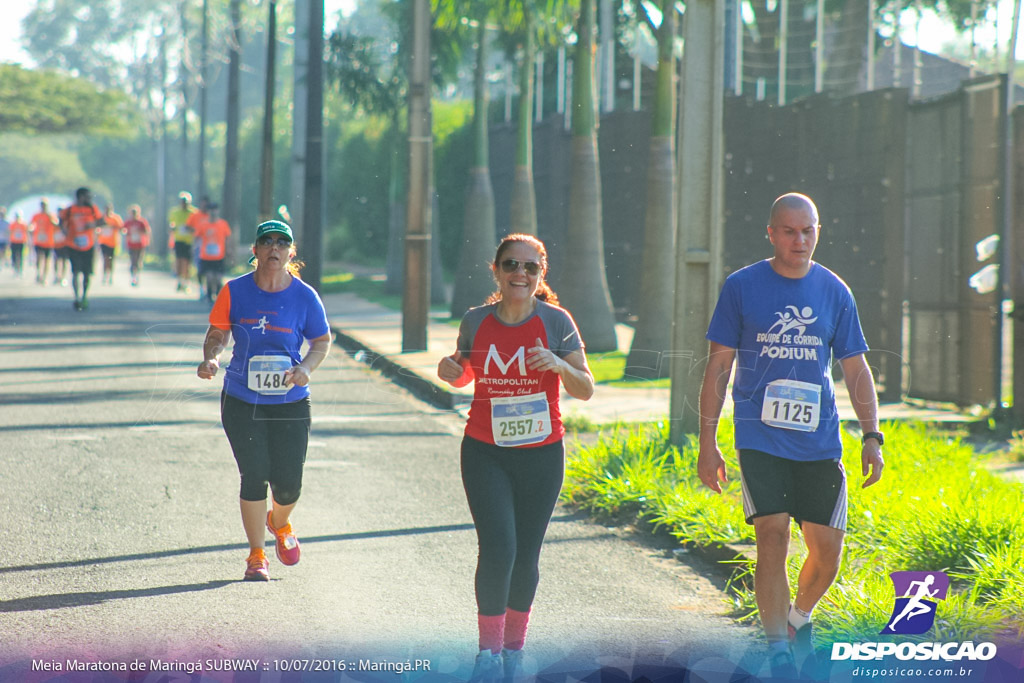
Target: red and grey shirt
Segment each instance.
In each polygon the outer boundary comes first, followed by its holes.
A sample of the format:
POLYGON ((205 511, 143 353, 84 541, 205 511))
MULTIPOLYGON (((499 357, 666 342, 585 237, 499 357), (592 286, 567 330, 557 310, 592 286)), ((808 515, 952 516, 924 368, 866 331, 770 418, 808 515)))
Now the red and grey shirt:
POLYGON ((535 346, 537 338, 558 357, 563 358, 584 348, 577 328, 570 314, 559 307, 538 300, 534 313, 519 323, 510 325, 499 320, 496 314, 497 303, 469 309, 461 321, 457 346, 461 356, 469 361, 475 377, 474 395, 465 432, 466 436, 488 443, 512 447, 538 446, 556 442, 564 436, 559 407, 560 379, 554 372, 531 370, 526 363, 529 349, 535 346))

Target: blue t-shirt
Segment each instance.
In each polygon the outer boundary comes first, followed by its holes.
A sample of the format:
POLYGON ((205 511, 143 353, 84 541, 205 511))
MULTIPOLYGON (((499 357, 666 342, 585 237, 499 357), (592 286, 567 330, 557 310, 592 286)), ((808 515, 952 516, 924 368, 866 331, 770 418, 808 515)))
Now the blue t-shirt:
POLYGON ((304 399, 309 395, 309 387, 282 386, 283 372, 300 362, 303 342, 321 337, 330 331, 322 301, 314 289, 295 276, 287 288, 279 292, 267 292, 257 287, 253 272, 229 281, 222 289, 210 314, 210 324, 220 329, 231 331, 234 341, 232 358, 225 372, 224 389, 229 395, 252 404, 274 404, 289 403, 304 399))
POLYGON ((808 461, 841 458, 842 451, 831 369, 833 362, 868 351, 852 293, 844 282, 828 269, 814 262, 807 276, 796 279, 780 276, 766 259, 735 272, 726 279, 706 336, 708 340, 737 350, 733 387, 735 439, 737 449, 754 449, 792 460, 808 461))

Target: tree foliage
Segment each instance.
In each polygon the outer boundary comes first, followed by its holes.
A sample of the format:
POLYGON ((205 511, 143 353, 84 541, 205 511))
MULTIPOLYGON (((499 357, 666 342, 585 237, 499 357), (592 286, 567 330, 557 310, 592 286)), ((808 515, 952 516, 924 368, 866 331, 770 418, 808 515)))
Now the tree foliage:
MULTIPOLYGON (((364 32, 352 19, 329 36, 325 58, 327 79, 343 96, 346 101, 365 112, 393 117, 398 110, 404 108, 408 82, 408 69, 412 40, 409 13, 409 0, 400 0, 380 6, 381 17, 387 21, 386 27, 376 26, 376 32, 364 32), (379 32, 382 27, 385 31, 384 36, 379 32)), ((432 79, 434 86, 439 88, 455 80, 470 42, 469 32, 461 24, 436 21, 431 29, 431 43, 432 79)))
POLYGON ((8 134, 0 136, 0 196, 8 201, 34 194, 46 194, 56 192, 72 193, 73 189, 84 184, 89 177, 81 164, 71 142, 55 143, 53 139, 46 139, 36 136, 8 134))
POLYGON ((0 68, 0 100, 5 104, 0 110, 0 132, 51 133, 103 132, 117 135, 131 129, 138 113, 123 93, 111 90, 99 90, 89 81, 49 71, 28 70, 16 65, 2 64, 0 68))
POLYGON ((124 53, 143 27, 163 25, 169 27, 171 15, 176 8, 160 0, 37 0, 35 7, 27 14, 23 22, 25 48, 40 67, 56 69, 87 78, 105 87, 121 86, 125 77, 124 53))

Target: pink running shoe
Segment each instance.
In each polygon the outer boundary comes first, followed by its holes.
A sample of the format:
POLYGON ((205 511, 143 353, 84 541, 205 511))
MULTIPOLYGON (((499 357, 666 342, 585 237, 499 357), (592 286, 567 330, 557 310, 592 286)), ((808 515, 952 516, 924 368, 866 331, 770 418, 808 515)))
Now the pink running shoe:
POLYGON ((300 558, 300 545, 298 540, 293 531, 290 523, 285 525, 279 529, 274 528, 272 524, 272 510, 268 512, 266 525, 269 531, 275 536, 276 544, 276 553, 279 560, 284 565, 289 566, 297 564, 300 558))
POLYGON ((244 576, 244 581, 269 581, 268 562, 265 553, 262 549, 253 549, 247 559, 247 567, 244 576))

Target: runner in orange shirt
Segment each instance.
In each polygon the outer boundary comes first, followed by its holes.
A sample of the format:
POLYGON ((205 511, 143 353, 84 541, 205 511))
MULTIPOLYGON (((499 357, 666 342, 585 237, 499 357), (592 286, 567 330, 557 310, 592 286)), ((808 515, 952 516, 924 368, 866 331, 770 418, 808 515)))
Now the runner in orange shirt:
POLYGON ((149 244, 152 233, 151 227, 146 219, 141 217, 141 208, 136 204, 129 207, 130 218, 125 222, 124 228, 126 247, 129 251, 130 261, 131 285, 138 286, 144 259, 145 249, 149 244))
POLYGON ((113 261, 118 239, 124 227, 124 223, 121 217, 115 213, 112 205, 107 203, 103 219, 104 223, 99 227, 97 240, 100 246, 103 258, 103 284, 113 284, 113 261))
POLYGON ((57 217, 50 212, 47 200, 43 198, 40 203, 40 211, 32 217, 30 223, 36 255, 36 281, 40 284, 46 284, 49 269, 55 247, 55 233, 57 229, 57 217))
POLYGON ((3 206, 0 206, 0 269, 6 260, 9 242, 9 222, 6 218, 7 212, 7 208, 3 206))
POLYGON ((80 311, 88 308, 88 290, 93 268, 95 237, 95 229, 104 223, 103 215, 92 202, 92 194, 88 188, 82 187, 77 190, 75 203, 66 209, 62 221, 66 231, 72 272, 72 285, 74 292, 73 310, 80 311), (79 286, 79 273, 81 277, 81 290, 79 286))
POLYGON ((10 223, 9 228, 12 263, 16 276, 20 278, 23 272, 25 246, 28 242, 29 238, 29 230, 28 226, 22 219, 22 213, 16 212, 14 216, 14 221, 10 223))
POLYGON ((219 206, 215 203, 208 203, 207 208, 208 215, 206 219, 197 225, 196 236, 200 256, 199 275, 200 279, 204 284, 207 302, 212 305, 221 288, 225 265, 227 239, 231 234, 231 229, 227 221, 219 217, 219 206))
POLYGON ((195 266, 199 291, 199 300, 206 298, 205 285, 205 279, 202 270, 202 260, 199 253, 199 237, 197 233, 200 226, 208 221, 209 215, 209 206, 211 202, 210 198, 204 195, 200 200, 199 204, 194 213, 190 215, 186 222, 186 226, 193 231, 194 237, 194 246, 192 257, 195 266))
POLYGON ((53 285, 68 286, 67 275, 70 249, 67 245, 67 239, 64 225, 63 224, 63 217, 69 208, 68 207, 58 210, 58 220, 56 228, 54 232, 54 274, 53 285))

